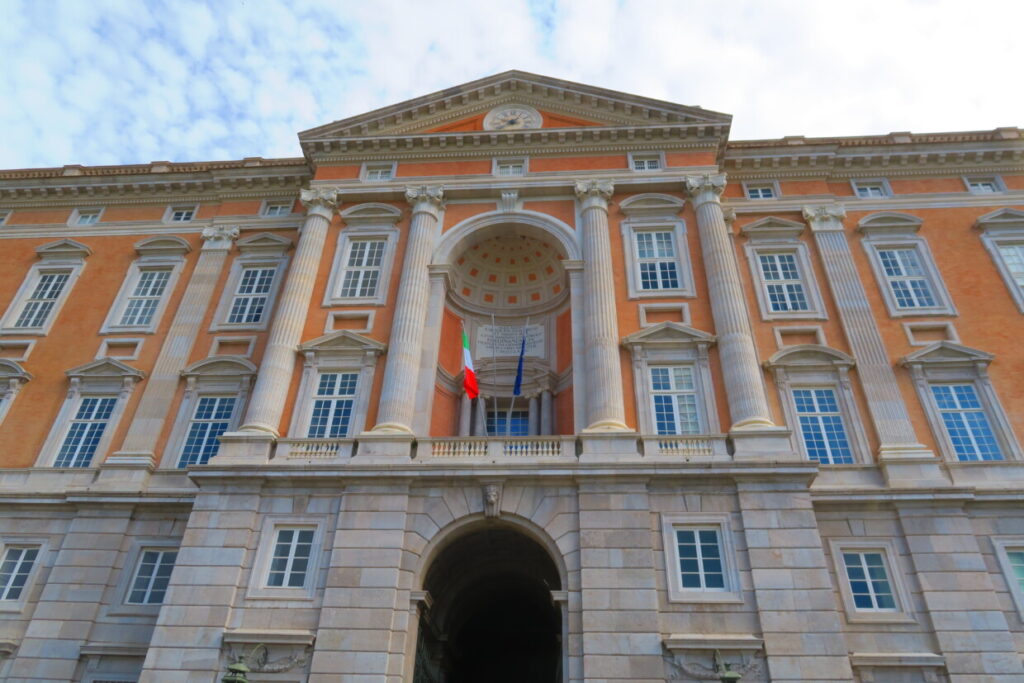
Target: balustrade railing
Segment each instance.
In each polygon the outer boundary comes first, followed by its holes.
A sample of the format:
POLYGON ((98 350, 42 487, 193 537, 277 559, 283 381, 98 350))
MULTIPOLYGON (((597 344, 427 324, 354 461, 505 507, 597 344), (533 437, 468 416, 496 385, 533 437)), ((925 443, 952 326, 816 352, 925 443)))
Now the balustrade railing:
POLYGON ((660 456, 680 457, 687 458, 695 457, 704 458, 728 458, 728 452, 724 435, 703 435, 697 436, 671 435, 642 436, 645 457, 660 456))
POLYGON ((575 436, 532 436, 530 437, 509 437, 501 438, 473 437, 420 439, 417 458, 444 459, 575 459, 575 436))
POLYGON ((352 456, 354 444, 354 439, 306 438, 300 439, 278 439, 275 458, 287 460, 308 460, 314 462, 321 462, 346 459, 352 456))

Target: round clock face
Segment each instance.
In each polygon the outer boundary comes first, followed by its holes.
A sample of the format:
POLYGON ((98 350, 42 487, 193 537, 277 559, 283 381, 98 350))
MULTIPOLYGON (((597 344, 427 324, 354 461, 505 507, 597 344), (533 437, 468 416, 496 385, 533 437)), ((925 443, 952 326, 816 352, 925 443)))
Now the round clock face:
POLYGON ((536 128, 541 127, 541 116, 539 112, 531 107, 520 105, 513 105, 497 108, 489 112, 483 124, 486 130, 512 130, 536 128))

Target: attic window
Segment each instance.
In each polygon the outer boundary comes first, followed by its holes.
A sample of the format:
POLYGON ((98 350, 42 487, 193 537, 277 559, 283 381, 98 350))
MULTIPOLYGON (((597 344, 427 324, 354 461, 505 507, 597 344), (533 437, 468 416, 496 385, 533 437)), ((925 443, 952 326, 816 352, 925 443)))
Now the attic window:
POLYGON ((364 165, 362 177, 364 181, 378 182, 383 181, 389 181, 395 177, 395 162, 386 162, 384 163, 368 163, 364 165))
POLYGON ((645 154, 634 154, 630 153, 630 165, 632 169, 637 172, 647 172, 659 170, 664 167, 663 159, 661 153, 645 154))
POLYGON ((168 208, 166 221, 171 222, 191 222, 195 216, 197 206, 193 205, 186 205, 184 206, 172 206, 168 208))
POLYGON ((769 199, 779 197, 778 189, 776 183, 767 183, 745 184, 746 195, 748 199, 769 199))
POLYGON ((968 177, 964 179, 970 193, 975 194, 993 194, 1005 191, 1005 188, 1001 180, 998 176, 980 176, 976 177, 968 177))
POLYGON ((292 210, 292 203, 288 201, 274 201, 272 202, 267 202, 264 207, 263 214, 266 217, 272 217, 285 216, 291 214, 292 210))
POLYGON ((526 159, 496 159, 494 163, 494 167, 493 171, 494 175, 501 177, 516 177, 526 175, 527 164, 526 159))

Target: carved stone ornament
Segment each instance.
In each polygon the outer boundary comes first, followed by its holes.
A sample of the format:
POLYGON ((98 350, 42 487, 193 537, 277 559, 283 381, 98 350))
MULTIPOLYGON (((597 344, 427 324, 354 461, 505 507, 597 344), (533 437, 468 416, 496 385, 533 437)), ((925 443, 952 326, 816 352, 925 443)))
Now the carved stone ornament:
POLYGON ((502 487, 500 483, 487 483, 482 488, 485 518, 497 518, 500 514, 500 506, 502 491, 502 487))
POLYGON ((417 187, 407 187, 405 193, 406 201, 416 209, 430 208, 436 210, 444 207, 444 199, 442 187, 432 186, 419 186, 417 187), (427 204, 427 207, 421 205, 427 204))
POLYGON ((811 225, 815 229, 819 229, 826 228, 831 225, 838 225, 838 229, 842 228, 842 219, 846 216, 845 207, 841 204, 827 204, 829 205, 806 206, 803 209, 803 216, 811 225))
MULTIPOLYGON (((749 655, 745 662, 729 662, 716 650, 713 654, 711 660, 712 667, 694 660, 699 656, 688 653, 681 655, 665 649, 662 656, 665 665, 666 681, 720 681, 723 673, 730 672, 741 675, 738 680, 746 682, 759 682, 764 680, 758 654, 749 655)), ((700 659, 706 661, 706 656, 699 655, 700 659)))
POLYGON ((338 207, 337 190, 330 188, 319 188, 301 189, 300 199, 302 203, 308 210, 314 208, 323 208, 333 212, 338 207))
POLYGON ((201 236, 204 241, 233 241, 237 239, 240 233, 238 226, 212 226, 203 229, 201 236))
POLYGON ((281 673, 306 667, 310 659, 310 648, 301 646, 285 647, 274 645, 275 650, 283 650, 289 653, 277 652, 272 659, 270 650, 267 645, 260 644, 251 649, 247 649, 243 646, 227 648, 226 653, 229 662, 243 662, 255 673, 281 673))
POLYGON ((577 181, 575 185, 575 194, 582 200, 593 198, 599 198, 606 201, 610 199, 614 190, 614 185, 611 181, 603 180, 592 180, 590 181, 577 181))
POLYGON ((685 188, 688 194, 696 199, 701 194, 705 192, 712 192, 716 197, 721 195, 725 188, 726 184, 726 178, 725 174, 702 174, 704 175, 687 176, 685 180, 685 188))

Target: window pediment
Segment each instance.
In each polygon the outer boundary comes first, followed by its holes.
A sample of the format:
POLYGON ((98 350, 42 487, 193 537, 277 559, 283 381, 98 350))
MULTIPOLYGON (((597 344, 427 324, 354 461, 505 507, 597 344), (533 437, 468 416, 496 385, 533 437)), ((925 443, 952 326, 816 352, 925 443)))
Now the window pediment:
POLYGON ((708 346, 714 344, 716 340, 715 336, 680 323, 671 321, 666 321, 641 330, 623 338, 622 344, 628 347, 659 346, 703 345, 708 346))
POLYGON ((841 367, 848 368, 853 366, 855 362, 851 356, 835 349, 826 346, 813 344, 803 344, 783 348, 768 359, 764 364, 769 369, 778 367, 797 368, 818 368, 841 367))
POLYGON ((176 236, 158 236, 145 239, 136 243, 134 247, 139 256, 146 257, 179 257, 193 250, 186 240, 176 236))
POLYGON ((72 379, 95 381, 101 381, 105 379, 130 380, 134 383, 145 378, 146 373, 130 366, 113 358, 105 357, 66 371, 66 375, 72 379))
POLYGON ((33 376, 22 368, 19 363, 8 359, 0 359, 0 386, 7 383, 12 380, 19 381, 23 383, 31 380, 33 376))
POLYGON ((912 215, 898 212, 880 212, 865 217, 858 222, 857 231, 869 237, 876 236, 904 235, 911 236, 919 231, 924 220, 912 215))
POLYGON ((774 217, 767 217, 744 226, 740 231, 742 235, 752 240, 794 240, 803 232, 806 226, 800 222, 774 217))
POLYGON ((975 366, 979 364, 987 365, 994 359, 995 355, 948 341, 940 341, 904 357, 900 364, 908 367, 917 366, 951 366, 966 365, 975 366))
POLYGON ((281 255, 292 247, 292 240, 286 238, 272 233, 261 233, 240 239, 236 243, 240 251, 245 254, 264 254, 277 256, 281 255))
POLYGON ((233 377, 237 378, 254 376, 257 371, 256 365, 247 359, 236 356, 213 356, 196 362, 181 371, 182 377, 220 377, 224 378, 233 377))
POLYGON ((645 193, 630 197, 619 203, 620 210, 630 218, 647 217, 676 217, 682 210, 685 205, 685 200, 665 194, 655 193, 645 193))
POLYGON ((383 226, 392 226, 400 220, 402 216, 401 210, 394 206, 387 204, 375 202, 357 204, 343 211, 339 215, 348 226, 364 225, 383 226))
POLYGON ((313 354, 325 356, 360 356, 366 354, 377 356, 384 352, 386 348, 385 344, 348 330, 341 330, 320 337, 300 345, 299 350, 307 354, 313 354))
POLYGON ((1004 208, 985 214, 977 219, 974 225, 975 228, 982 231, 987 231, 997 229, 1003 229, 1024 230, 1024 211, 1010 208, 1004 208))
POLYGON ((84 259, 92 254, 92 250, 87 246, 74 240, 68 239, 62 239, 57 241, 46 244, 36 248, 36 252, 39 258, 45 260, 80 260, 84 259))

